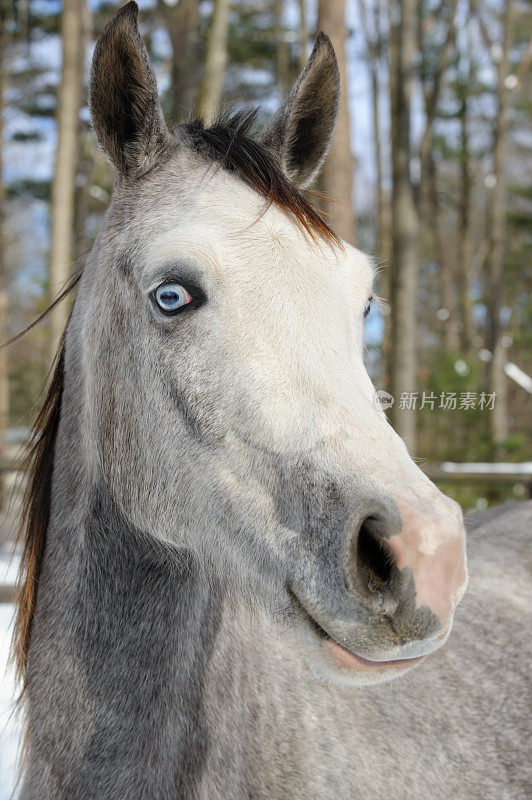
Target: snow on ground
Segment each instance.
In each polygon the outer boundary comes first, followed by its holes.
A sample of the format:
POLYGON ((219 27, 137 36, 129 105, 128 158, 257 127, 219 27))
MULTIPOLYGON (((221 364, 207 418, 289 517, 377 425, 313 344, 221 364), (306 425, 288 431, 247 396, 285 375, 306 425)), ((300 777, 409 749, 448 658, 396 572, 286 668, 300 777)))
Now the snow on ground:
POLYGON ((0 548, 0 584, 6 586, 15 586, 17 579, 19 565, 19 561, 17 557, 12 557, 10 550, 6 547, 4 548, 0 548))
MULTIPOLYGON (((7 600, 12 599, 19 566, 19 558, 17 554, 13 555, 13 544, 5 540, 4 546, 0 548, 0 587, 2 587, 2 597, 7 602, 0 602, 0 800, 16 800, 14 790, 16 782, 19 735, 21 727, 20 718, 15 712, 14 696, 15 692, 13 667, 9 662, 9 654, 14 613, 14 605, 7 600)), ((9 532, 12 521, 3 515, 0 519, 5 528, 2 533, 9 532)))
POLYGON ((11 800, 17 796, 12 793, 16 783, 18 747, 20 728, 20 720, 14 712, 14 678, 12 666, 8 664, 8 659, 12 628, 14 608, 12 604, 6 603, 0 603, 0 800, 11 800))

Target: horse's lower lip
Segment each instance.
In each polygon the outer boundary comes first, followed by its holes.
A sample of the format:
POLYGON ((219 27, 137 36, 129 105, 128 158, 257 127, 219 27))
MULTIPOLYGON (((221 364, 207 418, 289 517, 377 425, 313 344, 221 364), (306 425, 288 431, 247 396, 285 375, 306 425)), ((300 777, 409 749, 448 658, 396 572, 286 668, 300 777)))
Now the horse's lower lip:
POLYGON ((346 648, 333 638, 314 618, 307 610, 295 594, 291 592, 292 598, 313 628, 315 634, 321 641, 323 646, 327 651, 342 668, 350 670, 384 672, 391 669, 406 669, 421 662, 427 656, 420 656, 412 658, 376 661, 367 659, 346 648))
POLYGON ((352 670, 366 671, 369 669, 379 672, 383 672, 392 669, 404 669, 414 665, 422 661, 424 656, 407 659, 402 659, 379 661, 371 661, 360 656, 349 650, 328 636, 329 637, 323 639, 323 645, 328 652, 342 668, 352 670))

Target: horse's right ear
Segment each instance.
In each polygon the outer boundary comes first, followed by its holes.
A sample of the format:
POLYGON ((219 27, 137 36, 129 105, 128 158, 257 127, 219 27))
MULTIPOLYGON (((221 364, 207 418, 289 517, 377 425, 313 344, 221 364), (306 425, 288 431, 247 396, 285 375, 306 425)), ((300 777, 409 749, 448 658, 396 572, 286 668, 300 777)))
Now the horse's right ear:
POLYGON ((287 176, 297 187, 304 188, 309 185, 317 173, 327 153, 332 137, 338 108, 340 93, 340 79, 338 66, 333 47, 328 37, 323 33, 319 33, 312 52, 304 69, 283 105, 265 127, 260 136, 262 142, 276 153, 287 176))
POLYGON ((120 9, 110 21, 97 41, 92 62, 89 96, 89 102, 92 124, 100 145, 120 174, 139 177, 157 163, 168 146, 170 139, 158 98, 156 78, 137 26, 138 6, 133 0, 120 9))

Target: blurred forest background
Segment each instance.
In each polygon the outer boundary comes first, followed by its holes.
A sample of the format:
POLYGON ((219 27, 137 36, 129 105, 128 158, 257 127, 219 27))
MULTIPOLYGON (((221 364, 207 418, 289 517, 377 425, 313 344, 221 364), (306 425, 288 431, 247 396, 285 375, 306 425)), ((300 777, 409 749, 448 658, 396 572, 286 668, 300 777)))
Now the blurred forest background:
MULTIPOLYGON (((531 461, 532 327, 531 259, 532 255, 532 14, 528 0, 139 0, 141 29, 158 74, 162 103, 170 124, 198 115, 211 119, 222 105, 258 104, 262 124, 280 104, 309 54, 316 31, 322 29, 332 38, 339 61, 344 92, 335 139, 317 188, 332 200, 321 204, 339 234, 372 255, 380 267, 377 293, 390 302, 373 309, 366 325, 368 367, 377 388, 392 392, 391 420, 423 463, 531 461)), ((0 0, 0 342, 14 336, 44 309, 84 261, 110 198, 113 175, 95 146, 87 109, 87 74, 95 39, 118 6, 101 0, 0 0)), ((0 459, 18 430, 31 424, 68 309, 66 305, 12 346, 0 350, 0 459)), ((441 485, 469 508, 525 495, 527 486, 519 482, 441 485)))

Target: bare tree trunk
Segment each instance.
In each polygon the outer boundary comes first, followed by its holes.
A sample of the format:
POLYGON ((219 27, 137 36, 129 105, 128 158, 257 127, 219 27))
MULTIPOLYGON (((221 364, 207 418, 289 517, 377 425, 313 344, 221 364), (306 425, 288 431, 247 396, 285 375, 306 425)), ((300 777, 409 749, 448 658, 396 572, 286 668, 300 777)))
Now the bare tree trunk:
MULTIPOLYGON (((61 83, 59 91, 57 121, 57 145, 55 169, 51 192, 51 234, 49 276, 49 289, 52 299, 61 289, 71 275, 75 184, 77 161, 77 146, 79 127, 79 112, 81 97, 81 70, 82 60, 80 55, 83 45, 83 0, 65 0, 61 19, 62 53, 63 58, 61 83)), ((53 312, 51 318, 51 352, 55 353, 68 318, 68 307, 62 302, 53 312)))
MULTIPOLYGON (((425 123, 419 150, 421 169, 421 178, 419 196, 419 213, 423 230, 433 232, 433 246, 439 266, 440 290, 440 303, 450 316, 444 322, 444 344, 447 350, 455 350, 458 346, 456 319, 455 299, 451 261, 447 256, 446 238, 443 229, 437 183, 437 169, 433 136, 440 98, 446 72, 448 68, 455 41, 455 19, 458 0, 450 0, 449 17, 445 40, 440 48, 435 68, 421 78, 424 101, 425 123)), ((423 19, 419 13, 418 18, 418 47, 421 52, 427 30, 435 21, 436 17, 423 19)), ((436 15, 441 16, 447 3, 442 3, 441 11, 436 15)))
POLYGON ((374 138, 374 151, 376 178, 377 214, 376 249, 379 257, 385 259, 389 259, 391 254, 389 250, 390 241, 386 242, 385 229, 385 199, 383 181, 383 173, 382 152, 380 132, 379 92, 377 64, 373 63, 370 67, 371 79, 372 109, 373 136, 374 138), (386 245, 388 245, 388 253, 385 252, 386 245))
POLYGON ((318 12, 318 28, 329 36, 335 49, 340 72, 341 92, 337 121, 331 147, 322 172, 322 184, 325 195, 337 202, 325 202, 328 219, 339 236, 351 243, 356 242, 356 221, 353 204, 354 162, 351 146, 350 119, 348 100, 348 90, 346 56, 346 0, 320 0, 318 12))
MULTIPOLYGON (((82 266, 88 254, 89 248, 87 237, 86 226, 89 210, 90 195, 93 183, 97 160, 94 153, 93 139, 83 135, 80 130, 80 142, 78 152, 76 175, 75 204, 73 230, 74 235, 73 252, 74 263, 82 266)), ((84 4, 82 11, 82 46, 80 54, 80 91, 83 95, 83 79, 85 56, 86 51, 90 43, 92 30, 92 12, 89 4, 84 4)))
POLYGON ((308 55, 307 51, 308 47, 309 34, 308 30, 307 15, 306 0, 298 0, 300 20, 300 27, 299 32, 300 42, 299 65, 301 70, 305 67, 308 55))
MULTIPOLYGON (((379 290, 385 299, 389 299, 391 295, 391 274, 390 270, 392 255, 390 194, 385 192, 383 180, 383 162, 380 132, 378 65, 372 60, 371 73, 372 112, 375 162, 377 208, 376 254, 379 261, 384 263, 384 269, 380 277, 380 286, 379 290)), ((384 328, 381 352, 381 371, 382 385, 387 386, 390 378, 391 368, 391 328, 389 316, 385 316, 384 321, 384 328)))
POLYGON ((471 353, 474 331, 473 320, 471 275, 472 269, 473 251, 472 210, 472 187, 469 144, 467 87, 464 86, 459 114, 460 122, 460 183, 459 206, 459 260, 457 273, 459 293, 459 305, 462 320, 461 341, 463 351, 467 354, 471 353))
POLYGON ((8 339, 7 319, 8 301, 7 292, 7 266, 5 260, 5 244, 4 235, 5 213, 4 209, 5 201, 5 189, 3 181, 3 120, 5 89, 6 79, 5 54, 7 42, 6 25, 6 16, 4 2, 0 0, 0 509, 3 508, 5 496, 4 475, 1 469, 2 463, 6 453, 6 438, 9 421, 9 369, 7 348, 2 346, 8 339))
POLYGON ((382 188, 382 223, 379 227, 381 243, 378 255, 383 266, 379 284, 379 291, 386 302, 386 306, 383 313, 384 319, 384 326, 381 353, 381 372, 382 384, 385 388, 390 386, 392 370, 392 319, 390 302, 392 297, 393 254, 392 239, 392 218, 391 197, 389 192, 382 188))
POLYGON ((283 22, 283 14, 284 0, 275 0, 274 5, 274 12, 275 26, 274 33, 276 45, 276 63, 277 82, 282 98, 285 98, 288 92, 290 80, 289 79, 289 62, 285 28, 283 22))
MULTIPOLYGON (((420 145, 420 158, 422 169, 422 174, 427 167, 432 147, 433 130, 443 83, 443 79, 448 68, 455 39, 455 20, 457 5, 457 0, 451 0, 450 15, 446 38, 440 51, 436 71, 431 77, 430 89, 424 88, 425 110, 425 126, 420 145)), ((418 42, 420 48, 423 42, 418 42)))
POLYGON ((495 184, 491 194, 489 209, 491 255, 489 261, 489 297, 490 347, 492 354, 490 365, 490 391, 496 393, 497 397, 491 417, 491 431, 493 444, 500 452, 508 434, 507 389, 504 367, 506 359, 503 343, 503 332, 500 315, 504 300, 504 284, 503 277, 506 243, 506 231, 505 216, 508 112, 508 91, 505 84, 509 71, 509 62, 512 21, 512 9, 511 0, 505 0, 502 18, 503 33, 501 58, 497 66, 497 111, 494 133, 493 164, 495 184))
POLYGON ((380 18, 380 0, 374 0, 373 7, 372 23, 370 27, 369 13, 366 4, 366 0, 358 0, 359 13, 366 46, 367 58, 371 87, 372 117, 376 182, 377 214, 376 249, 379 258, 389 259, 391 255, 391 244, 390 239, 386 237, 386 211, 385 206, 386 200, 383 183, 383 165, 380 124, 379 89, 379 66, 381 61, 383 45, 380 18))
MULTIPOLYGON (((383 159, 381 138, 379 67, 381 63, 383 47, 383 39, 381 27, 381 0, 374 0, 371 20, 365 0, 358 0, 359 14, 366 44, 367 59, 371 85, 372 118, 376 182, 377 220, 375 243, 376 255, 385 266, 380 278, 379 291, 384 298, 389 299, 391 292, 391 281, 390 268, 392 251, 391 238, 391 214, 389 194, 385 192, 383 180, 383 159)), ((384 331, 381 352, 381 375, 382 385, 388 385, 391 362, 391 330, 389 319, 385 319, 384 331)))
POLYGON ((215 0, 211 19, 203 79, 201 84, 198 105, 198 115, 208 124, 212 123, 219 110, 227 57, 227 39, 229 19, 230 0, 215 0))
POLYGON ((426 177, 431 213, 431 223, 434 234, 434 246, 436 259, 439 265, 440 289, 440 298, 442 307, 448 312, 448 318, 444 322, 445 326, 443 339, 445 348, 448 352, 456 351, 459 346, 455 316, 455 298, 453 269, 446 242, 446 235, 438 190, 438 178, 437 167, 432 151, 428 157, 428 162, 426 168, 426 177))
POLYGON ((197 43, 197 31, 199 19, 199 0, 181 0, 177 3, 168 4, 165 0, 158 0, 158 8, 164 21, 172 46, 171 81, 171 105, 170 112, 172 123, 176 123, 190 117, 196 105, 195 100, 196 95, 195 76, 195 51, 197 43))
POLYGON ((390 0, 390 75, 393 193, 392 199, 393 229, 392 314, 393 331, 391 388, 395 401, 392 411, 392 422, 412 453, 415 449, 416 435, 415 410, 409 405, 401 409, 401 397, 416 391, 417 353, 416 349, 417 333, 418 223, 410 172, 411 101, 416 53, 416 0, 390 0))

